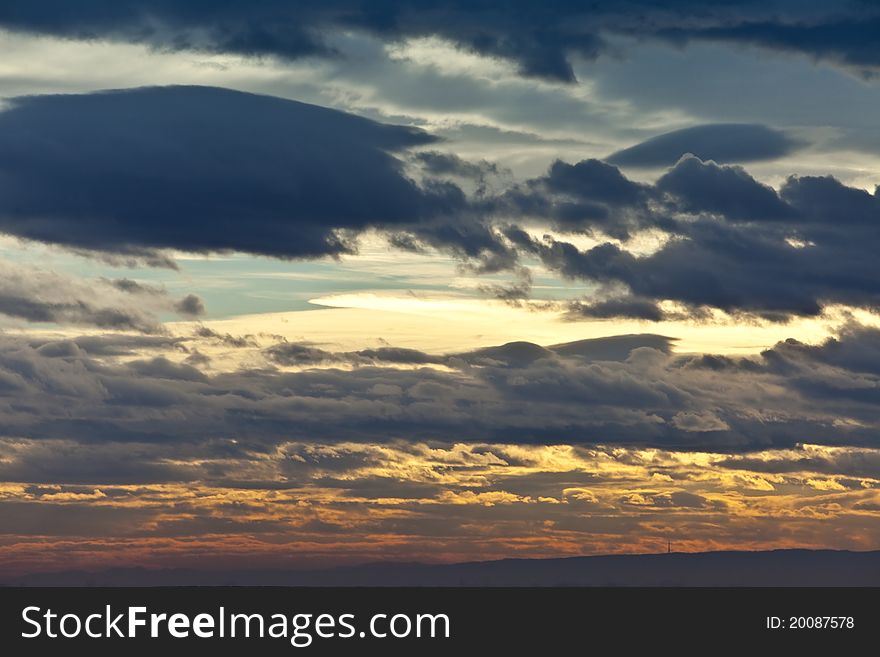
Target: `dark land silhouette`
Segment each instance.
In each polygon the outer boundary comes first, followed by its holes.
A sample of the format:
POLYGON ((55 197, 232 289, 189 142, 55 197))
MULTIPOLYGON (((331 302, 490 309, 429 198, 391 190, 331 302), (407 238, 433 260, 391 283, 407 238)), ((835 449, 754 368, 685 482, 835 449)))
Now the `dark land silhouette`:
POLYGON ((510 559, 452 564, 435 564, 384 562, 316 570, 260 569, 219 570, 116 568, 97 571, 69 571, 31 574, 5 578, 0 583, 7 586, 363 586, 426 587, 618 587, 855 587, 880 586, 880 551, 864 552, 790 549, 767 551, 720 551, 716 552, 594 556, 542 559, 510 559))

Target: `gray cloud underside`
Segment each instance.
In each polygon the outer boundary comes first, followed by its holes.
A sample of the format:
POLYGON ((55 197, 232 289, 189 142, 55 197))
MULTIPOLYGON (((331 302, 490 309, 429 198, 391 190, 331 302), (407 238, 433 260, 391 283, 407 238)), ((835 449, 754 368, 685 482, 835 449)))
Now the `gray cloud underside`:
MULTIPOLYGON (((0 433, 23 440, 70 442, 72 454, 93 456, 58 461, 57 472, 41 461, 45 476, 58 483, 98 481, 103 458, 114 464, 126 445, 139 445, 138 479, 177 480, 201 476, 197 466, 182 463, 203 456, 234 459, 274 453, 279 445, 292 441, 339 442, 440 441, 633 445, 736 453, 808 442, 830 445, 868 446, 874 443, 880 415, 880 330, 849 325, 836 338, 818 346, 786 341, 754 358, 670 354, 670 339, 659 336, 624 336, 546 347, 521 343, 441 357, 394 349, 329 354, 320 362, 302 360, 304 345, 279 344, 266 354, 277 361, 291 358, 304 369, 283 372, 270 367, 213 375, 159 356, 122 362, 97 355, 146 348, 192 350, 177 339, 123 336, 92 337, 75 341, 37 341, 3 337, 0 352, 0 433), (441 360, 443 367, 420 365, 441 360)), ((36 481, 33 463, 12 459, 0 463, 0 477, 8 481, 36 481)))
POLYGON ((875 8, 865 2, 842 8, 839 3, 801 3, 779 0, 757 4, 749 2, 700 2, 658 3, 648 0, 583 3, 565 0, 537 4, 524 0, 502 3, 443 0, 414 4, 398 0, 363 2, 359 0, 303 0, 293 3, 277 0, 181 3, 173 0, 86 0, 73 11, 61 0, 43 0, 0 7, 0 26, 15 30, 50 34, 66 38, 101 38, 147 44, 165 49, 234 53, 253 56, 271 55, 286 58, 339 56, 325 38, 327 33, 345 30, 363 30, 387 41, 426 36, 440 36, 468 50, 515 61, 523 74, 565 82, 575 81, 571 56, 593 59, 610 49, 604 35, 611 33, 684 42, 694 39, 753 44, 769 48, 798 52, 863 69, 875 69, 880 62, 880 51, 875 38, 878 20, 875 8))

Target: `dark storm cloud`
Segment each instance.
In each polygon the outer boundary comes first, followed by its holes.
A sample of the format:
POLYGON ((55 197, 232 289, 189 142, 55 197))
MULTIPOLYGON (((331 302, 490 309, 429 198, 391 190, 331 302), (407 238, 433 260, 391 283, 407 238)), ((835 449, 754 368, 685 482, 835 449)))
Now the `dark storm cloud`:
POLYGON ((91 0, 79 4, 75 12, 59 0, 48 0, 0 8, 0 25, 10 29, 47 33, 67 38, 103 38, 154 45, 164 49, 225 52, 256 56, 271 55, 287 58, 338 55, 324 39, 327 32, 351 29, 366 31, 387 40, 434 35, 449 39, 468 50, 514 60, 524 74, 571 82, 575 78, 568 55, 576 53, 585 58, 594 58, 605 46, 596 32, 598 18, 608 11, 600 5, 587 11, 572 2, 557 2, 542 6, 522 0, 502 4, 456 0, 432 1, 415 6, 402 0, 381 0, 377 2, 301 0, 295 3, 278 0, 259 0, 248 4, 228 1, 184 3, 173 0, 91 0))
MULTIPOLYGON (((880 301, 879 290, 863 296, 836 289, 822 275, 846 263, 822 263, 820 255, 814 264, 812 253, 805 256, 782 241, 754 235, 707 221, 690 226, 687 239, 674 239, 652 255, 640 257, 609 243, 582 251, 570 244, 549 239, 535 245, 535 252, 546 265, 558 271, 565 277, 623 284, 638 298, 676 301, 692 307, 698 312, 703 307, 717 308, 730 313, 749 313, 780 320, 792 315, 818 315, 823 303, 833 300, 876 304, 880 301), (812 272, 800 268, 809 265, 816 267, 812 272)), ((633 316, 632 307, 625 303, 621 310, 633 316)))
POLYGON ((754 221, 783 218, 793 214, 792 210, 771 187, 759 183, 741 168, 734 166, 721 166, 711 161, 704 162, 695 156, 687 155, 657 181, 656 186, 660 191, 667 192, 674 196, 683 211, 694 214, 705 213, 718 214, 735 221, 754 221))
POLYGON ((860 227, 874 229, 880 217, 880 199, 877 190, 872 194, 862 189, 848 187, 831 176, 804 176, 789 178, 780 190, 781 197, 792 206, 798 208, 805 221, 818 224, 826 224, 830 227, 842 224, 849 225, 850 230, 860 227))
POLYGON ((585 3, 563 0, 535 3, 528 0, 514 0, 501 3, 458 0, 435 0, 415 4, 401 0, 322 0, 300 0, 294 3, 281 0, 180 2, 176 0, 86 0, 72 8, 62 0, 43 0, 0 6, 0 25, 8 29, 50 34, 66 38, 94 39, 99 38, 147 44, 164 49, 234 53, 251 56, 271 55, 289 59, 310 56, 339 57, 325 37, 329 33, 352 29, 367 32, 387 41, 437 35, 471 51, 515 61, 523 74, 565 82, 575 81, 572 56, 590 60, 611 49, 603 36, 612 32, 667 39, 685 44, 690 39, 751 43, 771 48, 798 52, 870 70, 880 64, 880 52, 876 45, 877 18, 871 5, 843 7, 833 3, 814 5, 779 0, 757 4, 749 2, 696 2, 658 3, 652 0, 605 1, 585 3))
POLYGON ((164 87, 75 95, 21 97, 12 99, 0 118, 0 231, 31 239, 120 254, 167 247, 199 252, 237 250, 281 257, 303 257, 344 253, 352 248, 341 231, 358 231, 370 226, 412 224, 460 209, 465 197, 452 183, 435 183, 424 189, 402 174, 402 164, 389 152, 432 142, 434 138, 416 129, 381 124, 340 112, 287 100, 208 87, 164 87))
MULTIPOLYGON (((557 160, 553 162, 545 176, 529 180, 484 203, 488 211, 504 216, 517 215, 536 218, 551 219, 560 230, 588 232, 597 229, 617 238, 627 238, 631 230, 641 227, 648 218, 647 203, 653 198, 655 191, 650 186, 634 182, 625 177, 617 167, 595 159, 589 159, 572 164, 557 160)), ((525 233, 506 230, 508 240, 521 245, 529 241, 525 233)))
POLYGON ((765 358, 772 356, 776 362, 807 359, 831 366, 855 372, 862 372, 873 375, 880 375, 880 331, 853 324, 842 328, 837 336, 828 339, 820 345, 805 344, 793 339, 787 340, 778 344, 771 350, 764 354, 765 358))
POLYGON ((846 186, 832 177, 789 177, 778 191, 752 178, 743 168, 685 156, 652 186, 629 182, 614 166, 591 160, 572 165, 553 164, 546 177, 535 179, 498 198, 496 212, 531 220, 541 216, 554 220, 558 229, 590 234, 601 240, 597 246, 584 250, 556 235, 537 239, 515 225, 502 228, 503 236, 520 255, 530 254, 566 278, 590 281, 600 285, 599 297, 573 302, 570 316, 667 318, 656 304, 667 299, 685 305, 689 314, 700 315, 712 308, 774 320, 819 315, 829 303, 880 309, 880 274, 874 254, 880 246, 880 201, 877 194, 846 186), (648 255, 634 253, 626 243, 608 241, 607 236, 625 240, 639 229, 654 229, 666 234, 666 242, 648 255), (592 217, 582 213, 577 223, 559 222, 560 208, 600 208, 592 217), (612 181, 603 187, 596 181, 612 181))
POLYGON ((798 17, 784 17, 768 20, 757 20, 749 16, 724 24, 696 28, 680 27, 663 28, 657 35, 681 43, 691 40, 703 40, 754 45, 770 49, 804 54, 818 60, 825 60, 845 65, 868 75, 874 75, 880 65, 880 48, 876 36, 880 27, 880 17, 876 13, 876 4, 854 2, 847 8, 828 2, 830 11, 824 16, 798 17))
POLYGON ((645 199, 646 186, 628 180, 616 167, 591 158, 572 165, 558 160, 552 164, 544 182, 549 191, 571 195, 580 198, 621 207, 636 205, 645 199))
POLYGON ((430 247, 446 252, 463 261, 468 269, 476 273, 490 273, 508 269, 514 269, 518 267, 516 251, 505 244, 487 217, 479 218, 484 209, 471 207, 469 213, 456 217, 445 217, 441 220, 425 222, 417 226, 409 227, 406 232, 394 232, 389 234, 388 239, 390 245, 396 248, 416 252, 424 252, 430 247))
POLYGON ((668 167, 674 165, 683 155, 692 154, 702 160, 711 160, 721 163, 740 163, 780 158, 795 150, 797 143, 783 132, 761 125, 739 124, 709 124, 678 130, 657 136, 625 149, 615 152, 605 160, 610 163, 621 166, 650 167, 668 167))

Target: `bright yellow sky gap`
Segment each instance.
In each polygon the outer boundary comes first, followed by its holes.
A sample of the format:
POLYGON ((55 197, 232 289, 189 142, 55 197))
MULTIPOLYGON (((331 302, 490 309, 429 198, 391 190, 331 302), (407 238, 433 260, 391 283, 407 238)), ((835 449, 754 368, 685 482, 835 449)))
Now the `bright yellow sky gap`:
MULTIPOLYGON (((846 320, 840 309, 832 309, 825 317, 793 320, 786 324, 772 323, 666 321, 661 323, 631 320, 566 321, 561 311, 531 310, 526 306, 517 307, 493 300, 401 292, 350 293, 314 298, 311 303, 328 308, 304 312, 271 313, 204 322, 216 330, 236 334, 268 333, 281 335, 290 340, 298 340, 350 349, 374 347, 384 342, 396 346, 414 348, 433 353, 447 353, 517 341, 527 341, 542 345, 551 345, 583 339, 637 333, 654 333, 676 338, 675 351, 729 354, 755 354, 791 336, 808 343, 820 343, 846 320)), ((868 312, 854 312, 861 323, 879 325, 880 321, 868 312)))

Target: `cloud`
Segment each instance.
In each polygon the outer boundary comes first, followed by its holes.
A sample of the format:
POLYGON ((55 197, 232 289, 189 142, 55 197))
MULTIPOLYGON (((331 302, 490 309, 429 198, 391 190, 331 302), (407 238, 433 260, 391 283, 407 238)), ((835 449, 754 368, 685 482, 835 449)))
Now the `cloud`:
MULTIPOLYGON (((11 108, 0 113, 0 181, 0 228, 15 235, 118 255, 164 248, 203 251, 240 250, 286 258, 337 255, 353 250, 358 232, 378 226, 398 248, 438 247, 464 260, 472 272, 522 271, 522 257, 535 257, 566 277, 595 281, 601 286, 598 298, 575 300, 570 316, 667 318, 660 302, 674 301, 696 316, 711 308, 781 320, 794 315, 818 315, 829 303, 874 308, 878 299, 872 251, 879 238, 872 219, 878 211, 877 195, 845 185, 830 177, 791 177, 777 191, 755 180, 743 169, 685 155, 653 185, 631 181, 616 166, 590 158, 573 164, 555 161, 545 174, 497 194, 477 194, 469 199, 456 183, 427 177, 416 183, 404 173, 405 164, 390 153, 429 143, 433 138, 415 129, 390 126, 302 103, 211 88, 168 87, 68 96, 43 96, 13 99, 11 108), (589 234, 601 243, 585 252, 558 235, 541 242, 515 227, 498 223, 511 220, 552 224, 557 231, 589 234), (666 234, 658 251, 637 256, 626 242, 643 229, 666 234), (238 121, 239 112, 254 117, 252 125, 238 121)), ((489 166, 431 152, 422 162, 429 175, 478 175, 489 166)), ((201 313, 195 298, 176 307, 191 317, 201 313)), ((509 297, 523 297, 527 288, 498 290, 509 297)), ((126 321, 108 316, 101 325, 126 321)))
POLYGON ((83 354, 95 357, 115 357, 132 355, 145 350, 176 351, 185 351, 184 339, 167 335, 136 335, 120 333, 107 333, 100 335, 90 335, 73 337, 69 339, 47 341, 36 338, 29 342, 30 346, 38 350, 41 355, 49 357, 74 357, 83 354))
POLYGON ((637 205, 644 200, 646 189, 643 185, 630 181, 617 168, 594 159, 588 159, 572 165, 558 160, 552 164, 546 177, 543 182, 550 191, 574 196, 579 198, 621 207, 637 205))
MULTIPOLYGON (((193 449, 272 452, 280 440, 373 441, 380 443, 403 437, 415 440, 509 441, 526 444, 605 443, 732 451, 791 446, 804 440, 832 445, 869 445, 877 425, 878 375, 828 355, 847 349, 880 351, 880 330, 850 327, 826 345, 811 349, 784 342, 756 358, 715 358, 670 353, 670 338, 653 335, 613 337, 546 347, 523 342, 438 357, 409 350, 338 352, 288 344, 268 349, 269 358, 296 366, 296 371, 281 371, 257 364, 237 371, 208 374, 180 360, 179 345, 157 346, 152 354, 141 350, 136 361, 91 355, 82 348, 61 348, 66 342, 4 338, 0 355, 0 432, 36 440, 70 440, 86 443, 131 441, 193 449)), ((200 346, 190 338, 188 353, 200 346)))
MULTIPOLYGON (((70 566, 69 552, 91 565, 110 558, 144 563, 206 556, 266 560, 321 553, 363 561, 393 548, 411 559, 435 551, 440 540, 453 556, 504 553, 527 536, 549 554, 558 551, 559 540, 580 536, 599 553, 615 546, 648 551, 670 532, 692 549, 778 545, 783 539, 827 546, 828 526, 843 546, 876 539, 866 522, 880 501, 880 454, 875 446, 880 404, 880 330, 850 323, 824 343, 810 345, 790 340, 751 358, 673 353, 673 339, 658 335, 625 335, 546 346, 523 342, 443 356, 390 347, 341 353, 328 348, 286 372, 256 361, 249 342, 247 365, 236 371, 209 374, 179 358, 219 339, 211 332, 172 340, 161 336, 90 336, 86 341, 0 335, 0 511, 12 520, 1 530, 13 538, 0 547, 0 570, 27 571, 50 563, 70 566)), ((302 353, 290 348, 268 353, 302 353)))
MULTIPOLYGON (((819 276, 798 269, 809 264, 794 249, 781 243, 709 222, 689 226, 688 239, 674 240, 649 256, 639 257, 613 244, 607 243, 582 251, 565 242, 549 239, 534 245, 534 250, 546 265, 570 278, 622 284, 636 297, 660 300, 672 300, 694 308, 694 313, 701 314, 703 307, 717 308, 732 314, 743 313, 759 315, 768 319, 783 319, 791 315, 815 316, 821 313, 823 302, 847 298, 823 282, 819 276), (744 269, 746 262, 751 262, 752 269, 744 269)), ((620 311, 631 311, 627 306, 620 311)))
POLYGON ((342 357, 319 348, 297 343, 283 343, 269 348, 267 351, 268 356, 274 361, 280 364, 285 365, 308 366, 322 363, 342 360, 342 357))
POLYGON ((574 301, 569 304, 568 311, 568 316, 574 318, 580 317, 605 319, 614 318, 629 318, 653 321, 660 321, 668 317, 654 300, 627 296, 626 297, 612 298, 604 300, 584 302, 574 301))
POLYGON ((880 454, 871 449, 838 449, 807 445, 801 445, 790 449, 759 456, 746 454, 726 457, 719 462, 720 467, 743 470, 759 473, 784 474, 806 472, 822 475, 834 475, 849 479, 870 479, 880 477, 880 454))
MULTIPOLYGON (((757 181, 742 168, 684 156, 653 185, 632 181, 612 165, 592 158, 572 164, 556 160, 545 174, 499 192, 490 191, 478 180, 493 167, 430 151, 415 155, 427 175, 418 182, 406 176, 404 162, 391 153, 432 142, 433 137, 414 129, 388 125, 293 101, 210 88, 168 87, 68 96, 43 96, 13 99, 11 108, 0 113, 0 188, 0 230, 23 237, 112 254, 138 253, 165 248, 204 252, 235 250, 286 258, 344 254, 355 249, 357 234, 373 226, 386 234, 394 247, 415 250, 435 247, 462 259, 473 273, 517 271, 527 280, 523 257, 535 257, 563 276, 599 283, 599 297, 572 301, 570 316, 663 319, 670 316, 658 303, 674 301, 696 316, 711 308, 781 320, 793 315, 817 315, 830 303, 872 308, 879 302, 873 248, 880 238, 872 220, 880 209, 876 195, 847 186, 830 177, 790 177, 778 191, 757 181), (514 220, 594 236, 601 244, 585 252, 558 235, 541 242, 508 222, 514 220), (636 256, 626 242, 645 229, 666 235, 658 251, 636 256), (434 175, 476 177, 479 189, 470 197, 454 183, 434 175)), ((176 307, 188 316, 200 315, 199 303, 192 298, 176 307)), ((529 290, 524 285, 497 293, 519 299, 529 290)))
POLYGON ((205 326, 200 326, 195 332, 195 336, 209 339, 231 347, 241 348, 258 346, 256 341, 253 335, 238 336, 234 336, 228 333, 222 334, 205 326))
POLYGON ((206 311, 203 301, 197 296, 193 294, 189 294, 173 304, 175 311, 182 315, 193 317, 204 315, 206 311))
POLYGON ((845 325, 839 330, 837 336, 829 338, 819 345, 806 344, 794 339, 790 339, 778 344, 772 350, 765 352, 765 358, 771 355, 780 363, 785 361, 806 358, 829 366, 841 368, 851 371, 872 374, 880 374, 880 343, 878 331, 854 323, 845 325))
POLYGON ((484 160, 477 162, 468 161, 452 153, 444 153, 437 151, 423 151, 417 153, 412 157, 430 173, 436 175, 448 175, 477 180, 483 182, 487 176, 498 176, 501 170, 497 164, 484 160))
POLYGON ((384 444, 287 442, 271 454, 170 451, 154 445, 72 445, 66 441, 0 440, 0 472, 31 475, 32 481, 4 483, 0 508, 11 521, 0 529, 10 538, 0 547, 2 576, 49 568, 105 567, 110 564, 147 566, 190 563, 199 569, 212 562, 228 573, 229 563, 291 566, 290 553, 295 546, 297 562, 330 552, 339 560, 371 561, 383 555, 424 559, 441 549, 450 560, 503 555, 516 545, 532 557, 559 553, 559 540, 575 543, 570 549, 578 554, 587 546, 595 552, 665 549, 669 535, 679 549, 778 547, 794 537, 800 545, 827 546, 829 526, 840 546, 871 545, 878 530, 870 514, 877 509, 877 476, 863 475, 856 484, 845 475, 847 461, 876 460, 877 449, 832 449, 806 444, 790 450, 764 450, 739 459, 709 452, 692 453, 640 448, 397 441, 384 444), (797 460, 804 456, 827 457, 827 471, 816 472, 797 460), (766 461, 795 466, 781 474, 764 473, 759 466, 766 461), (46 476, 82 478, 82 482, 41 482, 46 476), (131 470, 132 454, 140 470, 131 470))
MULTIPOLYGON (((634 182, 625 177, 617 167, 595 159, 589 159, 572 164, 557 160, 551 164, 546 175, 516 186, 485 203, 487 212, 505 216, 518 216, 551 220, 558 229, 566 231, 585 232, 600 230, 611 236, 624 239, 634 230, 642 226, 648 216, 647 203, 652 199, 653 191, 650 186, 634 182)), ((510 241, 524 243, 528 241, 528 236, 507 229, 506 236, 510 241)))
POLYGON ((435 140, 417 129, 380 124, 348 114, 288 100, 207 87, 161 87, 72 95, 35 96, 10 99, 0 118, 0 230, 29 239, 118 254, 168 248, 199 252, 235 250, 286 258, 341 254, 354 248, 344 231, 357 232, 371 226, 413 224, 461 209, 463 193, 449 182, 422 188, 402 173, 402 163, 389 153, 435 140))
POLYGON ((685 306, 684 313, 702 317, 709 308, 781 321, 794 316, 817 316, 829 305, 838 304, 873 309, 880 307, 880 290, 876 283, 880 274, 874 254, 880 243, 878 194, 847 186, 832 177, 790 176, 778 191, 757 181, 739 166, 722 165, 687 155, 650 186, 630 182, 612 166, 591 160, 575 165, 553 165, 546 176, 499 198, 498 206, 509 214, 520 213, 523 222, 542 216, 556 220, 557 227, 592 235, 600 243, 584 250, 561 235, 548 234, 539 239, 515 225, 500 229, 517 254, 540 258, 542 264, 566 278, 590 281, 599 285, 595 298, 571 301, 569 317, 631 317, 660 320, 669 317, 657 304, 669 300, 685 306), (629 240, 641 230, 652 230, 665 236, 658 247, 645 253, 636 252, 629 240), (601 209, 591 216, 581 212, 577 225, 560 226, 559 209, 570 207, 601 209), (610 191, 594 190, 595 172, 614 182, 610 191), (559 171, 574 173, 581 166, 591 174, 559 177, 559 171))
POLYGON ((308 344, 283 342, 267 348, 265 352, 272 361, 281 365, 305 367, 327 364, 375 365, 392 364, 412 365, 441 364, 447 360, 443 357, 436 356, 414 349, 391 347, 385 347, 348 352, 331 352, 308 344))
POLYGON ((661 30, 657 35, 681 43, 691 40, 702 40, 754 45, 774 50, 804 54, 814 59, 841 64, 867 75, 874 75, 880 65, 880 49, 875 38, 877 31, 880 27, 880 19, 870 4, 857 2, 850 8, 854 15, 834 10, 839 8, 828 2, 830 11, 825 14, 801 17, 796 14, 783 17, 767 18, 745 15, 738 20, 702 27, 668 27, 661 30))
POLYGON ((735 221, 753 221, 770 220, 791 217, 794 213, 772 188, 757 181, 742 168, 735 166, 721 166, 712 161, 704 161, 692 155, 685 155, 666 173, 656 181, 656 189, 673 195, 680 209, 691 214, 710 213, 720 215, 735 221))
POLYGON ((588 18, 589 14, 568 5, 549 10, 518 2, 513 8, 484 6, 477 9, 461 0, 444 0, 415 10, 406 3, 394 1, 368 6, 347 0, 338 0, 328 3, 309 0, 292 5, 282 0, 263 0, 243 6, 206 4, 194 13, 171 1, 109 3, 102 0, 90 0, 74 13, 60 13, 40 2, 16 10, 0 11, 0 24, 9 29, 53 34, 65 38, 102 38, 141 43, 168 49, 233 53, 251 56, 275 56, 287 59, 338 55, 324 36, 329 32, 355 29, 371 33, 390 41, 433 35, 444 37, 471 51, 515 61, 523 74, 568 82, 575 78, 568 56, 574 53, 593 59, 605 46, 590 26, 576 28, 569 20, 572 13, 588 18))
POLYGON ((466 50, 515 62, 522 74, 563 82, 575 81, 572 57, 590 60, 615 49, 607 43, 607 34, 623 34, 685 43, 693 39, 753 44, 775 49, 798 52, 872 71, 880 61, 873 37, 878 19, 862 5, 844 9, 832 3, 806 6, 780 0, 757 4, 744 2, 684 2, 663 6, 651 0, 631 0, 622 7, 618 2, 592 2, 589 7, 567 0, 539 5, 522 0, 497 6, 454 0, 440 0, 414 10, 408 3, 396 0, 368 5, 351 0, 285 2, 281 0, 260 0, 243 5, 207 3, 194 12, 172 0, 133 1, 90 0, 80 3, 77 12, 60 12, 53 2, 37 1, 0 11, 0 24, 7 29, 56 35, 61 38, 106 39, 146 44, 163 49, 233 53, 248 56, 273 56, 285 59, 339 56, 326 37, 330 33, 353 30, 370 33, 390 42, 429 36, 444 38, 466 50))
POLYGON ((702 411, 700 412, 681 412, 672 417, 672 423, 678 428, 684 431, 702 432, 719 431, 729 430, 730 426, 711 411, 702 411))
POLYGON ((880 214, 880 199, 877 190, 872 194, 863 189, 848 187, 831 176, 808 176, 792 177, 786 180, 780 190, 781 198, 800 211, 804 221, 820 224, 849 224, 852 228, 861 227, 871 229, 880 214))
POLYGON ((668 167, 674 165, 683 155, 692 154, 702 160, 711 160, 721 163, 740 163, 776 159, 789 154, 796 149, 797 143, 781 131, 758 124, 708 124, 669 132, 649 139, 630 147, 617 151, 606 158, 607 162, 620 166, 649 167, 668 167))
POLYGON ((173 310, 184 315, 192 315, 194 310, 204 311, 204 305, 198 297, 191 294, 178 301, 171 300, 164 289, 146 285, 127 279, 88 281, 29 266, 0 261, 0 314, 27 321, 92 326, 105 329, 140 331, 146 333, 158 333, 164 330, 156 316, 158 312, 173 310))

